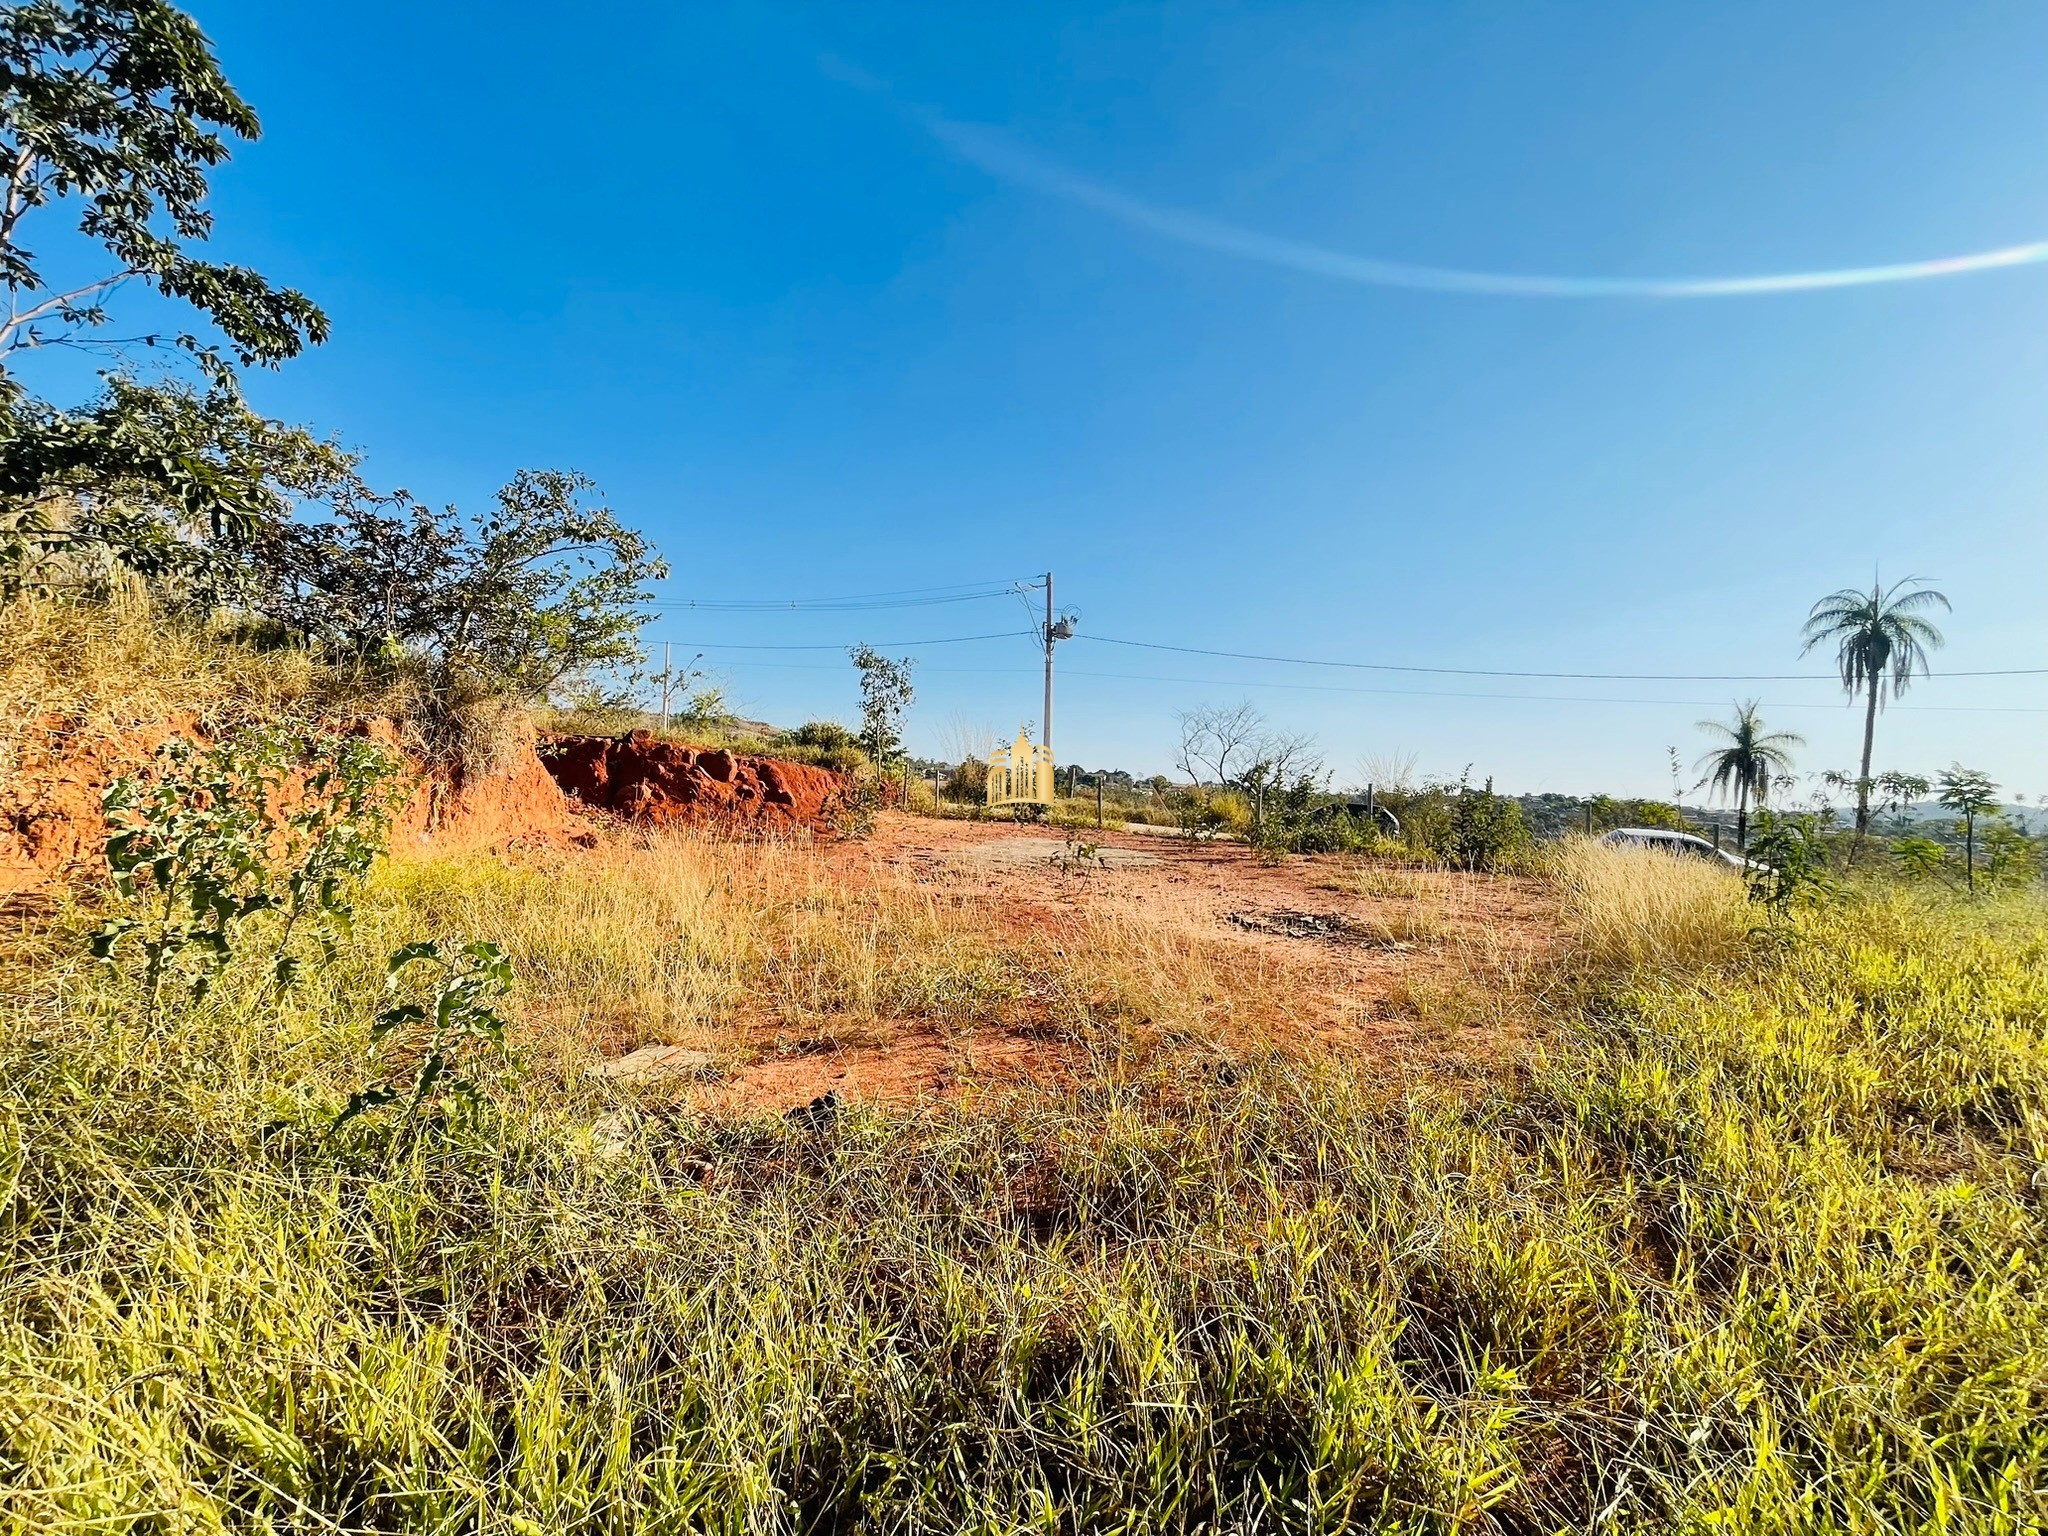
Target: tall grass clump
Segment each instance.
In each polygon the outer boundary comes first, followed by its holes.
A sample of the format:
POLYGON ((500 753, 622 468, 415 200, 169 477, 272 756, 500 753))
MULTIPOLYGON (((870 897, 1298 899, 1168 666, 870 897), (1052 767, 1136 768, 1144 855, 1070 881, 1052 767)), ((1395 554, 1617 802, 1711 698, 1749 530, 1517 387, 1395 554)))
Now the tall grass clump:
POLYGON ((1576 835, 1563 840, 1549 853, 1550 869, 1581 965, 1598 973, 1640 974, 1664 971, 1690 972, 1733 958, 1754 921, 1742 880, 1732 871, 1713 864, 1647 849, 1616 847, 1576 835))
POLYGON ((394 685, 317 661, 303 650, 252 644, 203 619, 166 616, 138 586, 101 602, 62 602, 23 596, 0 604, 0 772, 6 772, 16 755, 56 734, 73 744, 120 738, 133 731, 161 732, 166 722, 186 721, 211 737, 251 724, 311 723, 327 715, 404 715, 407 702, 394 685))

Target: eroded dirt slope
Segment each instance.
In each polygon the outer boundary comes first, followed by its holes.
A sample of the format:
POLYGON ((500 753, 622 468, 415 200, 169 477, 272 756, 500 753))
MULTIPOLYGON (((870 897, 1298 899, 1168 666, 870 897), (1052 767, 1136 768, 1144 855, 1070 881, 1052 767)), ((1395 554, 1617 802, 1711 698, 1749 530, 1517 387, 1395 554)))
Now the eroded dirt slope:
POLYGON ((658 738, 646 730, 619 736, 559 736, 541 742, 540 757, 563 790, 585 805, 605 809, 650 826, 705 824, 735 829, 754 824, 769 829, 825 828, 844 797, 845 777, 825 769, 720 749, 700 748, 658 738))
MULTIPOLYGON (((159 747, 176 736, 199 741, 203 734, 191 718, 177 718, 160 726, 114 732, 88 730, 53 721, 25 735, 0 782, 0 898, 104 869, 100 861, 107 831, 101 808, 102 795, 118 777, 150 773, 159 747)), ((393 850, 428 848, 445 851, 582 841, 590 836, 586 825, 527 743, 514 751, 508 772, 478 775, 410 760, 411 792, 395 818, 391 840, 393 850)), ((348 726, 373 736, 400 752, 396 732, 386 720, 348 726)))

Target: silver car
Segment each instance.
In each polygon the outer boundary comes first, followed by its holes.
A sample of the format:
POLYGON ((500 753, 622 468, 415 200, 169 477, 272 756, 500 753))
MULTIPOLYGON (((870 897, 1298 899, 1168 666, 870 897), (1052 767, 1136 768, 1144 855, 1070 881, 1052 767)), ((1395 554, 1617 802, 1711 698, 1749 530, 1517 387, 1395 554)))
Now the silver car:
POLYGON ((1604 834, 1598 841, 1609 846, 1629 848, 1643 848, 1720 864, 1735 872, 1762 871, 1766 866, 1719 848, 1707 840, 1692 834, 1656 828, 1618 828, 1604 834))

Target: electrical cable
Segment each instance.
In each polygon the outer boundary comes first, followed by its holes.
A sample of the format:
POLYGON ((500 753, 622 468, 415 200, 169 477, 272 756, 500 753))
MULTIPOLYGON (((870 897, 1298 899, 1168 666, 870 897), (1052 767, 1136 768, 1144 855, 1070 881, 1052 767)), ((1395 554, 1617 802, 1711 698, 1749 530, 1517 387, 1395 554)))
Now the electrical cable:
POLYGON ((655 599, 648 606, 673 611, 798 612, 835 612, 928 606, 1002 598, 1021 590, 1023 581, 951 584, 947 586, 832 597, 800 599, 733 599, 707 598, 655 599))
MULTIPOLYGON (((1516 678, 1542 680, 1761 682, 1796 681, 1835 681, 1837 673, 1779 674, 1638 674, 1441 667, 1333 660, 1219 650, 1084 633, 1073 638, 1149 650, 1263 662, 1430 675, 1516 678)), ((1929 677, 1987 677, 2048 675, 2048 667, 1967 671, 1929 672, 1929 677)))
MULTIPOLYGON (((643 640, 643 644, 666 644, 705 651, 719 650, 786 651, 847 651, 850 647, 843 643, 793 643, 771 644, 712 642, 674 639, 656 636, 643 640)), ((1016 637, 1035 638, 1035 631, 1020 630, 976 635, 873 642, 876 649, 913 648, 921 646, 955 644, 1016 637)))
MULTIPOLYGON (((1348 685, 1162 676, 1154 674, 1126 674, 1069 668, 1058 674, 1062 677, 1158 683, 1232 689, 1236 688, 1331 692, 1381 697, 1607 704, 1713 709, 1723 707, 1725 700, 1673 699, 1477 692, 1419 689, 1365 688, 1348 685)), ((1894 704, 1890 710, 1908 712, 2048 714, 2048 707, 2010 706, 1957 706, 1894 704)), ((933 666, 925 670, 927 674, 964 675, 1027 679, 1037 677, 1036 669, 933 666)), ((839 672, 839 667, 816 663, 748 661, 737 664, 752 669, 824 671, 839 672)), ((1843 702, 1773 701, 1772 709, 1833 710, 1851 707, 1843 702)))

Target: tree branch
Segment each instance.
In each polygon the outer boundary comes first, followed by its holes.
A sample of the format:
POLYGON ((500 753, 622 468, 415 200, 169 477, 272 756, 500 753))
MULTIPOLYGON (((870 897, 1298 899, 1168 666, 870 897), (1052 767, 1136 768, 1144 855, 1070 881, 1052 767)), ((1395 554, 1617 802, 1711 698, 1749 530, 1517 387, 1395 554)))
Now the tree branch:
POLYGON ((0 327, 0 355, 28 344, 17 339, 17 332, 52 313, 62 312, 76 301, 91 295, 107 291, 140 274, 136 269, 128 269, 114 275, 53 296, 25 311, 15 311, 10 303, 9 317, 0 327))

